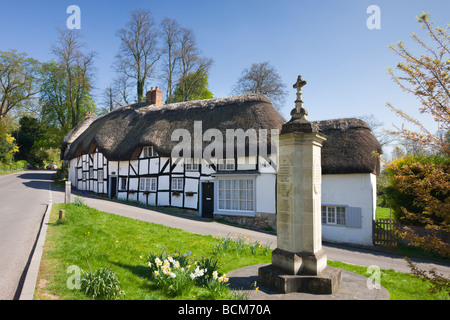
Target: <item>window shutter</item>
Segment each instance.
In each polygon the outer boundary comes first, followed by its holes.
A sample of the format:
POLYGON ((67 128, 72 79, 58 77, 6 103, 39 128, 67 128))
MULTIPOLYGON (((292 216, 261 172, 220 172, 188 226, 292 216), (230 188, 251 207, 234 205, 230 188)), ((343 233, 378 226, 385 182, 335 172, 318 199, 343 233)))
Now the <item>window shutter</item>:
POLYGON ((346 207, 346 226, 348 227, 357 228, 361 228, 362 226, 362 209, 359 207, 346 207))

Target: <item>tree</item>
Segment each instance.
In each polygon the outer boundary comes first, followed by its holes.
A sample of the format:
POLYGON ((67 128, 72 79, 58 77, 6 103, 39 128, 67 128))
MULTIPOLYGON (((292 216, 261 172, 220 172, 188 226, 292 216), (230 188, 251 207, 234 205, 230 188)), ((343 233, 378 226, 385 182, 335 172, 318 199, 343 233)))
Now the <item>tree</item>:
POLYGON ((181 28, 177 21, 168 18, 164 18, 161 23, 161 34, 163 46, 163 57, 162 78, 164 81, 163 87, 166 89, 166 104, 174 102, 173 97, 173 93, 178 72, 176 68, 178 64, 180 57, 180 42, 181 28))
POLYGON ((378 121, 374 115, 370 114, 371 115, 365 115, 360 117, 360 119, 367 123, 368 125, 371 129, 374 136, 378 141, 380 143, 381 147, 383 147, 390 144, 394 139, 393 135, 390 134, 382 129, 383 123, 378 121))
POLYGON ((131 17, 125 28, 120 29, 117 34, 121 42, 119 52, 116 57, 117 61, 117 72, 124 74, 136 82, 137 101, 145 101, 144 89, 147 81, 153 74, 156 62, 160 59, 162 52, 157 46, 158 31, 149 10, 143 9, 138 9, 131 11, 131 17))
MULTIPOLYGON (((410 245, 417 246, 437 253, 446 258, 450 255, 450 246, 442 239, 442 232, 446 233, 450 232, 450 174, 449 145, 447 137, 450 127, 450 113, 449 109, 450 89, 450 37, 447 33, 447 29, 434 28, 428 13, 424 13, 416 18, 429 38, 429 43, 421 39, 417 34, 413 33, 412 38, 425 52, 419 56, 409 51, 401 41, 390 48, 404 60, 396 65, 402 76, 397 76, 391 69, 387 70, 394 80, 402 89, 418 98, 422 106, 419 110, 423 114, 430 114, 436 122, 439 131, 435 134, 426 129, 422 122, 388 103, 387 106, 405 120, 416 127, 416 131, 402 127, 390 132, 401 138, 406 146, 413 146, 414 150, 426 150, 436 156, 408 155, 391 162, 387 165, 391 178, 391 185, 397 194, 398 211, 411 223, 423 225, 428 231, 427 235, 422 235, 412 228, 406 227, 401 230, 400 236, 409 241, 410 245)), ((431 272, 429 278, 434 288, 431 292, 445 288, 450 281, 431 272)), ((413 274, 420 276, 427 273, 418 269, 414 264, 410 263, 413 274)))
POLYGON ((6 129, 4 125, 0 121, 0 165, 2 161, 3 162, 9 163, 12 161, 13 155, 19 151, 15 138, 10 134, 6 132, 6 129))
MULTIPOLYGON (((70 106, 71 129, 74 127, 83 120, 86 109, 96 109, 92 104, 91 96, 93 76, 93 65, 95 54, 94 52, 85 53, 80 50, 85 46, 81 41, 81 35, 75 30, 60 30, 57 44, 51 49, 61 64, 58 66, 63 68, 65 74, 58 77, 62 79, 63 75, 65 79, 65 86, 66 98, 70 106)), ((57 70, 53 68, 52 70, 57 70)))
POLYGON ((95 112, 96 108, 90 92, 91 88, 90 81, 86 74, 81 73, 77 67, 70 68, 71 78, 70 78, 65 64, 53 61, 43 64, 42 69, 42 83, 40 96, 41 112, 40 114, 42 123, 44 123, 47 128, 48 135, 47 135, 49 146, 60 147, 64 136, 75 126, 84 119, 84 115, 89 112, 95 112))
POLYGON ((213 98, 213 94, 207 89, 208 81, 208 75, 204 72, 193 73, 195 72, 189 74, 185 77, 180 77, 179 81, 176 86, 173 95, 172 102, 178 102, 196 100, 209 99, 213 98))
POLYGON ((105 107, 102 111, 102 113, 108 113, 121 106, 129 104, 131 100, 130 95, 130 91, 132 87, 130 83, 130 79, 126 75, 122 74, 117 77, 104 91, 103 97, 104 99, 103 104, 105 107))
POLYGON ((285 100, 286 94, 287 96, 286 86, 282 81, 280 76, 274 67, 269 64, 269 62, 263 62, 261 63, 255 63, 250 66, 250 68, 245 68, 233 89, 233 94, 256 93, 266 95, 272 102, 277 110, 280 110, 285 100))
POLYGON ((35 152, 38 147, 39 141, 44 138, 46 132, 40 121, 37 119, 32 117, 24 116, 19 121, 20 127, 17 133, 17 143, 19 147, 19 151, 14 158, 17 160, 25 160, 29 161, 35 152))
POLYGON ((192 100, 193 92, 202 86, 205 82, 205 76, 207 84, 207 74, 213 62, 213 60, 209 58, 201 56, 196 41, 195 36, 192 30, 184 28, 181 29, 180 37, 179 67, 179 71, 180 79, 177 84, 177 101, 185 101, 192 100))
POLYGON ((72 117, 73 111, 70 102, 68 83, 68 78, 65 67, 63 64, 52 61, 42 65, 42 83, 40 99, 41 107, 41 117, 44 122, 50 125, 61 128, 64 131, 69 132, 72 126, 72 117))
POLYGON ((18 53, 16 49, 9 51, 0 51, 0 122, 7 114, 17 117, 34 107, 33 99, 39 92, 38 80, 39 78, 39 62, 32 58, 28 57, 26 53, 18 53))
MULTIPOLYGON (((395 74, 391 68, 387 69, 392 78, 402 89, 418 98, 422 106, 419 110, 423 114, 430 114, 438 126, 439 131, 450 132, 450 112, 449 108, 450 90, 450 36, 447 32, 448 28, 444 29, 438 27, 434 28, 428 13, 424 13, 416 18, 430 39, 429 44, 415 33, 412 34, 412 38, 424 51, 422 55, 417 55, 408 50, 402 41, 389 47, 404 60, 397 64, 397 69, 401 72, 401 76, 395 74)), ((387 106, 403 119, 418 129, 414 131, 403 127, 391 132, 402 138, 405 144, 412 143, 417 143, 423 148, 436 152, 450 153, 448 141, 437 133, 432 133, 418 120, 387 102, 387 106)))

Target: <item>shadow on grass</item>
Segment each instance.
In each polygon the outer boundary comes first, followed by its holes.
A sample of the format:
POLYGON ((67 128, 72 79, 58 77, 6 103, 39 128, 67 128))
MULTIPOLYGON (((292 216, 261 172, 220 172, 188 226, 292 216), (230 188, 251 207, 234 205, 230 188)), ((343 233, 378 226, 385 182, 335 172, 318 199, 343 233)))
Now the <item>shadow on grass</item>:
POLYGON ((115 262, 109 261, 109 263, 121 268, 126 269, 130 271, 135 275, 139 277, 151 281, 149 268, 145 266, 134 265, 130 265, 119 262, 115 262))

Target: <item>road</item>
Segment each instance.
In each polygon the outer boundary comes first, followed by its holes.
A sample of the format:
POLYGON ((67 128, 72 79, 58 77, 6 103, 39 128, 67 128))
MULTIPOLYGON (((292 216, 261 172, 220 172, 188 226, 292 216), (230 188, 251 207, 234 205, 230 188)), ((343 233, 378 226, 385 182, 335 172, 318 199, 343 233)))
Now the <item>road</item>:
POLYGON ((49 189, 54 171, 28 171, 24 172, 0 176, 0 300, 13 300, 18 298, 27 268, 30 255, 32 252, 46 208, 50 200, 50 194, 49 189))

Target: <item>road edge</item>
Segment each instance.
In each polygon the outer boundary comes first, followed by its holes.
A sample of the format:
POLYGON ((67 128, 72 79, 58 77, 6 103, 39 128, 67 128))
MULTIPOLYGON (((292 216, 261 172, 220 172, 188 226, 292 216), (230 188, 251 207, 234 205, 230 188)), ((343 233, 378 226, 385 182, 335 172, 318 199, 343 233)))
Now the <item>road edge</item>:
POLYGON ((44 246, 47 230, 49 218, 52 207, 52 203, 49 203, 46 210, 36 244, 36 246, 32 254, 32 258, 24 281, 19 300, 33 300, 35 288, 36 288, 38 274, 44 246))

